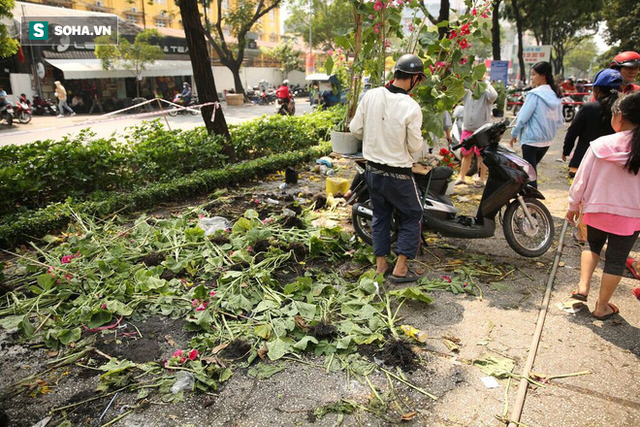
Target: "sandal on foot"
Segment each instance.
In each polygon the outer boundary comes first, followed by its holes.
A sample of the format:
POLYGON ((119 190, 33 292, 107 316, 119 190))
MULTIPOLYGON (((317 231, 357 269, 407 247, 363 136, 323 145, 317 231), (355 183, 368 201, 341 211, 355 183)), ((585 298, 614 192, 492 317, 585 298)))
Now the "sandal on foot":
MULTIPOLYGON (((613 304, 609 302, 608 305, 613 311, 613 312, 603 316, 598 316, 594 315, 592 316, 598 320, 604 321, 607 320, 616 315, 619 314, 619 308, 613 304)), ((597 302, 596 304, 596 310, 597 308, 597 302)))
POLYGON ((421 277, 414 272, 410 270, 407 270, 407 272, 405 276, 397 276, 393 274, 388 275, 388 280, 393 283, 406 283, 418 281, 417 280, 421 277))
POLYGON ((633 289, 632 292, 637 299, 640 300, 640 287, 637 287, 633 289))
POLYGON ((570 298, 576 300, 580 302, 587 302, 587 296, 579 293, 578 290, 575 290, 571 292, 571 294, 570 298))
POLYGON ((631 272, 635 279, 636 279, 640 280, 640 274, 633 266, 634 261, 635 263, 635 259, 630 257, 626 259, 626 265, 627 269, 631 272))

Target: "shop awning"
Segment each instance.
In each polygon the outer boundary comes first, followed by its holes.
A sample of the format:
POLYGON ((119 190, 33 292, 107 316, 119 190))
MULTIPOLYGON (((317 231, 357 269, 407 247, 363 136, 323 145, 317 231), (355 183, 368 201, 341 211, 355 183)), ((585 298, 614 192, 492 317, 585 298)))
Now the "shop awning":
MULTIPOLYGON (((135 71, 125 69, 124 67, 116 66, 108 70, 103 69, 101 60, 97 59, 45 59, 46 62, 62 71, 65 79, 88 79, 111 78, 130 78, 135 77, 135 71)), ((190 61, 182 60, 159 60, 151 64, 145 64, 145 70, 142 70, 142 77, 179 76, 189 76, 193 74, 190 61)))

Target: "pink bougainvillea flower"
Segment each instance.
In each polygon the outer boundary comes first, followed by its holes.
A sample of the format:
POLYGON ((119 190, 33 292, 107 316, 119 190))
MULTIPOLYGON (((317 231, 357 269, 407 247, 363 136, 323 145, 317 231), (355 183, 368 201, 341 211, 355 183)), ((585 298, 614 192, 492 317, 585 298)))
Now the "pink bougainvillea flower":
POLYGON ((204 218, 206 216, 203 214, 199 214, 198 217, 200 219, 204 218))
POLYGON ((458 35, 457 31, 453 30, 452 29, 449 35, 449 38, 452 39, 456 38, 458 35))
POLYGON ((389 48, 390 46, 390 41, 387 39, 384 44, 385 46, 385 48, 389 48))
POLYGON ((450 277, 446 276, 445 277, 443 274, 442 279, 449 283, 453 282, 452 281, 450 277))
POLYGON ((334 52, 333 50, 329 50, 328 53, 328 55, 332 56, 334 52))
POLYGON ((180 349, 176 351, 172 354, 172 357, 181 357, 183 354, 183 350, 180 349))
POLYGON ((212 290, 210 293, 211 298, 212 297, 215 297, 216 296, 216 292, 212 290))
POLYGON ((230 251, 229 256, 233 256, 234 255, 234 251, 230 251))
POLYGON ((465 64, 469 61, 468 60, 467 58, 463 58, 460 60, 460 64, 465 64))
POLYGON ((472 11, 472 16, 476 16, 477 15, 477 11, 476 8, 473 8, 472 11))
POLYGON ((72 279, 72 275, 68 274, 66 276, 65 274, 65 278, 68 280, 71 280, 72 279))
POLYGON ((196 307, 200 305, 200 300, 198 299, 194 299, 192 302, 192 307, 196 307))
POLYGON ((383 9, 384 7, 382 1, 378 0, 374 3, 374 9, 375 11, 379 11, 383 9))
POLYGON ((192 361, 196 360, 196 359, 198 356, 198 350, 196 349, 192 349, 188 354, 188 359, 192 361))
POLYGON ((375 24, 374 29, 375 34, 379 34, 380 30, 380 24, 375 24))
POLYGON ((370 16, 369 14, 369 18, 372 22, 375 18, 373 14, 372 13, 370 16))
POLYGON ((63 264, 67 264, 71 262, 71 260, 75 257, 72 255, 66 255, 61 258, 61 263, 63 264))
POLYGON ((107 308, 107 304, 105 303, 104 303, 100 305, 100 308, 104 310, 105 309, 107 308))
POLYGON ((201 303, 196 309, 196 311, 204 311, 206 309, 207 305, 207 303, 205 302, 201 303))
POLYGON ((464 24, 460 29, 460 34, 464 36, 470 34, 470 24, 468 23, 466 24, 464 24))
POLYGON ((182 363, 182 364, 186 362, 187 359, 184 357, 180 357, 180 363, 182 363))
POLYGON ((436 62, 435 66, 437 67, 435 68, 442 68, 446 67, 447 63, 443 61, 438 61, 440 62, 436 62))
POLYGON ((459 44, 461 49, 465 49, 469 47, 470 45, 466 39, 462 39, 459 44))
POLYGON ((481 16, 484 18, 488 18, 488 14, 484 13, 483 12, 481 16))
POLYGON ((409 24, 408 27, 409 32, 413 32, 414 29, 413 24, 409 24))
POLYGON ((436 68, 432 65, 429 65, 429 68, 432 74, 434 73, 435 69, 436 68))

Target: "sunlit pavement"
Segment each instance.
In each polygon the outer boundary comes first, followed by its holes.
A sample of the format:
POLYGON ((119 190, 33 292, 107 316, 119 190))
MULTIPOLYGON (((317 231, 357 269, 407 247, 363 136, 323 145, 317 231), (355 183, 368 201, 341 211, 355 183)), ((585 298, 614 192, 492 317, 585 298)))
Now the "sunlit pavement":
MULTIPOLYGON (((0 145, 25 144, 39 140, 50 139, 58 140, 65 136, 73 137, 84 129, 89 129, 99 137, 108 137, 113 134, 120 135, 124 133, 126 128, 140 124, 144 120, 151 120, 159 118, 161 124, 170 129, 181 129, 185 130, 204 125, 201 115, 181 114, 175 117, 160 114, 152 117, 133 117, 122 114, 106 118, 96 115, 84 115, 68 116, 60 118, 53 116, 34 116, 29 124, 21 124, 15 120, 13 126, 8 127, 4 121, 0 126, 0 145)), ((222 101, 220 110, 224 115, 228 124, 236 124, 265 115, 275 114, 277 108, 276 104, 268 105, 247 104, 240 106, 228 106, 222 101)), ((312 111, 307 98, 296 98, 296 115, 305 114, 312 111)))

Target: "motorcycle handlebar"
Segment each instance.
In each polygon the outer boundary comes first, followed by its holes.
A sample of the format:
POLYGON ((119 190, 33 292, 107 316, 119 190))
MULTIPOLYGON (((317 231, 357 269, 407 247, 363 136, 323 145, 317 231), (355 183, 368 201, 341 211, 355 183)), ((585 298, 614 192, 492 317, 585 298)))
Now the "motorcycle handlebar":
POLYGON ((458 144, 454 146, 451 147, 451 150, 455 150, 454 151, 462 147, 462 146, 461 142, 460 144, 458 144))

